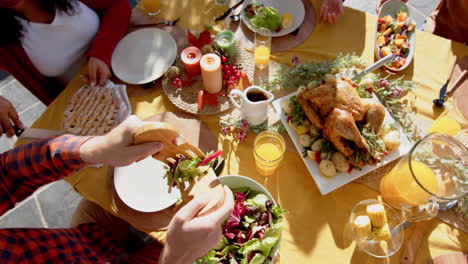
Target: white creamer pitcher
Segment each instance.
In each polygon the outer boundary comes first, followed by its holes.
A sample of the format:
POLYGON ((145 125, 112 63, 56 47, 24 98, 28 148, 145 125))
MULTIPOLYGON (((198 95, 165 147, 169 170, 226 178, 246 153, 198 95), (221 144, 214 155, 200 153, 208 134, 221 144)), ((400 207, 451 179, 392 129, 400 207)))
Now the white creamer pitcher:
POLYGON ((238 90, 236 89, 232 90, 229 96, 231 101, 235 107, 241 110, 242 116, 250 125, 258 125, 264 122, 267 118, 268 104, 274 99, 274 95, 258 86, 251 86, 243 91, 238 90), (236 101, 235 96, 239 97, 241 102, 240 104, 236 101))

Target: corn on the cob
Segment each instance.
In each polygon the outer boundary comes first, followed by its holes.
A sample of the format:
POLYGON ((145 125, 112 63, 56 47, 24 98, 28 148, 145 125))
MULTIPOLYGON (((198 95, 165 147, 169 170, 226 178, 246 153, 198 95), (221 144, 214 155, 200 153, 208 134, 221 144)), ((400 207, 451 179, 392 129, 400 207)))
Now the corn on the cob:
POLYGON ((387 219, 384 206, 380 204, 371 204, 373 205, 368 205, 366 210, 368 215, 371 220, 372 226, 377 227, 382 227, 387 224, 387 219))
POLYGON ((375 229, 373 233, 373 236, 376 241, 390 240, 391 239, 391 235, 390 230, 388 224, 387 224, 382 227, 376 228, 375 229))
POLYGON ((371 232, 372 227, 371 224, 370 219, 369 217, 365 215, 361 215, 361 216, 356 217, 353 223, 354 228, 357 236, 361 239, 367 239, 369 236, 371 232))

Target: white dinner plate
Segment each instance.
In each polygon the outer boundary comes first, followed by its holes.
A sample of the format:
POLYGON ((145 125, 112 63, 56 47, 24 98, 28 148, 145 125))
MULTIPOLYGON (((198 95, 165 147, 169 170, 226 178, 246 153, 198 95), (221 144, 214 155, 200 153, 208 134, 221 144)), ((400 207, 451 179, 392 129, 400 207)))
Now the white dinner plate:
POLYGON ((174 62, 177 55, 177 45, 175 40, 169 33, 159 29, 151 28, 145 28, 133 32, 124 37, 117 45, 113 54, 111 63, 113 71, 118 78, 127 83, 134 84, 142 84, 151 82, 161 77, 174 62))
MULTIPOLYGON (((304 150, 300 143, 297 135, 293 128, 290 127, 287 121, 287 116, 284 112, 281 106, 281 102, 285 100, 289 101, 291 97, 297 94, 297 91, 273 102, 273 105, 278 114, 280 112, 280 117, 299 154, 303 160, 306 166, 319 189, 320 193, 324 195, 380 167, 400 157, 405 154, 411 149, 411 145, 398 122, 393 119, 388 111, 386 111, 385 122, 392 124, 397 128, 400 133, 400 147, 396 150, 389 153, 389 155, 384 156, 383 160, 375 166, 367 165, 359 170, 354 168, 351 173, 338 173, 334 178, 327 178, 321 175, 318 163, 302 155, 303 150, 304 150)), ((374 95, 374 100, 379 100, 375 97, 374 95)))
POLYGON ((125 167, 116 167, 114 170, 114 185, 117 193, 120 198, 126 205, 135 210, 143 212, 157 212, 165 209, 176 203, 181 196, 180 190, 178 188, 174 187, 170 189, 167 183, 167 179, 165 176, 165 164, 155 159, 151 157, 151 156, 141 161, 137 162, 125 167))
POLYGON ((257 28, 253 26, 249 19, 245 16, 244 8, 253 2, 256 1, 263 5, 267 7, 273 7, 278 10, 281 16, 286 13, 290 13, 293 18, 293 24, 290 28, 282 30, 278 32, 271 32, 270 36, 274 37, 278 37, 283 36, 289 34, 297 29, 301 25, 304 20, 305 16, 305 8, 302 0, 245 0, 242 6, 241 17, 242 20, 251 31, 257 32, 257 28))

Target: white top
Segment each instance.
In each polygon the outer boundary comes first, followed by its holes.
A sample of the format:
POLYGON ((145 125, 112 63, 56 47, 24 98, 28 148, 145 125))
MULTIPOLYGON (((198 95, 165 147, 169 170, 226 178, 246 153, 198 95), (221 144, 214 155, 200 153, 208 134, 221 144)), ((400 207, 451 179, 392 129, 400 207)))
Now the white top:
POLYGON ((24 36, 22 40, 22 46, 33 64, 42 75, 49 77, 56 77, 59 82, 65 85, 69 83, 76 74, 86 62, 84 55, 87 51, 99 28, 100 22, 98 15, 91 9, 79 1, 75 7, 75 12, 71 16, 63 12, 56 11, 55 17, 51 24, 31 22, 21 19, 24 29, 24 36))

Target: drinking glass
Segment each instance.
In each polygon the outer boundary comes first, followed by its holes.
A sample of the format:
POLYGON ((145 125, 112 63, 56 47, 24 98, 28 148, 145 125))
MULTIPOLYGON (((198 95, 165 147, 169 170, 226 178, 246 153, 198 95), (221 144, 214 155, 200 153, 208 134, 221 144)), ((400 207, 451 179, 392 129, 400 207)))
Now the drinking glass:
POLYGON ((456 105, 452 103, 448 103, 444 111, 432 124, 428 131, 428 133, 436 132, 443 133, 447 134, 451 136, 461 136, 459 132, 466 133, 468 126, 468 122, 466 118, 460 110, 456 105))
POLYGON ((268 29, 264 28, 260 28, 255 32, 254 41, 254 54, 255 64, 259 69, 263 69, 269 66, 270 57, 271 49, 271 39, 270 32, 268 29))
MULTIPOLYGON (((384 241, 377 241, 373 238, 364 238, 359 235, 353 227, 351 230, 353 239, 356 241, 356 245, 362 250, 372 256, 380 258, 385 258, 393 255, 401 248, 404 237, 404 228, 397 228, 402 222, 401 218, 397 212, 390 206, 383 202, 383 206, 386 214, 388 226, 391 231, 390 240, 384 241)), ((352 227, 355 220, 358 216, 366 215, 367 206, 379 203, 379 201, 374 199, 369 199, 360 202, 353 207, 348 224, 352 227)))
POLYGON ((215 4, 218 5, 223 5, 227 4, 228 0, 214 0, 215 4))
POLYGON ((141 0, 141 3, 146 12, 151 16, 155 16, 155 15, 159 14, 160 10, 160 0, 141 0))
POLYGON ((259 134, 256 138, 254 142, 254 154, 256 165, 256 169, 258 173, 264 176, 268 176, 273 175, 280 163, 284 155, 285 151, 285 142, 283 138, 280 134, 275 132, 266 131, 259 134))
POLYGON ((460 142, 454 138, 446 134, 438 133, 431 133, 416 143, 412 148, 409 153, 402 158, 391 172, 383 177, 380 184, 380 191, 385 201, 392 206, 401 210, 406 221, 413 222, 420 221, 433 218, 437 214, 440 205, 444 209, 448 208, 467 193, 468 189, 468 175, 465 166, 468 161, 468 152, 466 147, 460 142))

